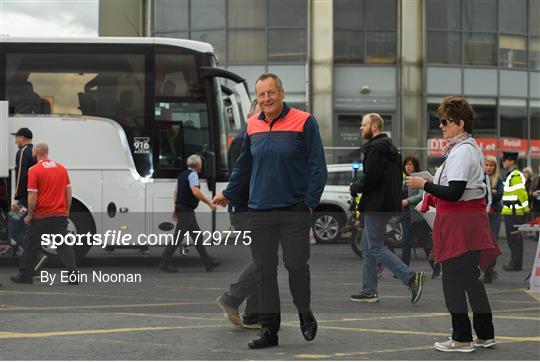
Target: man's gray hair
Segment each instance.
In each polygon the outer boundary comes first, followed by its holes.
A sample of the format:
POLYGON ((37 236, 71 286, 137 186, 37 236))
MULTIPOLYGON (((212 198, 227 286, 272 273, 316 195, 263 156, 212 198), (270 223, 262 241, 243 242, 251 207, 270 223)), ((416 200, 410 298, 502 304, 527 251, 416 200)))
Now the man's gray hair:
POLYGON ((281 80, 276 74, 272 73, 262 73, 258 78, 255 83, 255 85, 260 81, 270 78, 274 79, 274 80, 279 91, 282 91, 283 89, 283 85, 281 80))
POLYGON ((196 154, 192 154, 194 155, 189 156, 187 160, 187 165, 188 167, 192 167, 198 165, 202 165, 202 160, 200 156, 196 154))

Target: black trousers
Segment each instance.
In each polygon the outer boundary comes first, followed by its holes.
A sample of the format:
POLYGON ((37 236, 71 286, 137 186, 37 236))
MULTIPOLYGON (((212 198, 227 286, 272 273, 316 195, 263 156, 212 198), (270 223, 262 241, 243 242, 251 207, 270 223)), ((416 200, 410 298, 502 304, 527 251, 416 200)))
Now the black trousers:
MULTIPOLYGON (((257 314, 259 310, 259 299, 258 285, 260 277, 258 270, 254 262, 252 261, 245 267, 237 281, 231 284, 228 289, 222 296, 227 303, 238 308, 243 301, 246 300, 245 315, 250 315, 257 314)), ((247 212, 230 213, 230 221, 235 231, 249 231, 249 213, 247 212)))
POLYGON ((471 251, 457 257, 442 262, 442 282, 446 306, 451 315, 453 332, 452 335, 453 340, 461 342, 468 342, 472 341, 472 334, 470 320, 468 316, 467 296, 473 313, 473 324, 477 337, 484 340, 494 338, 494 330, 491 309, 483 283, 479 281, 480 271, 478 266, 480 258, 480 251, 471 251))
POLYGON ((269 329, 271 333, 277 333, 281 323, 279 290, 277 281, 278 249, 280 242, 282 247, 284 263, 289 275, 289 287, 296 307, 299 313, 304 313, 310 310, 310 273, 308 262, 310 254, 309 233, 311 221, 311 215, 307 206, 302 202, 290 207, 263 211, 251 211, 250 218, 250 225, 252 233, 252 256, 260 275, 259 287, 260 319, 262 326, 269 329))
MULTIPOLYGON (((179 232, 182 236, 188 231, 190 234, 192 244, 197 236, 193 232, 201 230, 197 222, 194 210, 188 207, 178 206, 177 205, 176 210, 178 220, 176 226, 174 234, 175 234, 175 239, 179 232)), ((170 264, 173 256, 178 247, 181 245, 182 237, 178 237, 178 243, 172 243, 166 246, 161 258, 161 264, 164 265, 170 264)), ((202 238, 198 237, 198 243, 195 247, 203 262, 207 262, 210 258, 205 248, 202 244, 202 238)))
MULTIPOLYGON (((28 238, 25 244, 19 268, 20 274, 25 278, 32 278, 38 255, 41 249, 41 236, 44 234, 56 234, 67 235, 67 217, 51 217, 39 219, 32 219, 32 220, 28 229, 28 238)), ((57 250, 60 261, 64 264, 68 271, 74 271, 76 268, 75 256, 72 247, 63 244, 58 246, 57 250)))
POLYGON ((511 258, 508 264, 522 269, 523 247, 523 239, 521 234, 518 229, 515 225, 520 225, 526 222, 526 215, 505 215, 504 218, 506 233, 507 241, 511 254, 511 258))

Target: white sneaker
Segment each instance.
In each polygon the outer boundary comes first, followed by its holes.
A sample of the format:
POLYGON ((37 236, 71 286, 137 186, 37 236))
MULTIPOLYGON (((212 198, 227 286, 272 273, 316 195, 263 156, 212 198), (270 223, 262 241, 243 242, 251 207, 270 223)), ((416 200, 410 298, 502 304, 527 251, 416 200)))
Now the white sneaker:
POLYGON ((475 347, 490 348, 496 346, 496 340, 494 339, 490 339, 484 340, 477 338, 474 341, 474 345, 475 347))
POLYGON ((437 342, 434 344, 434 348, 440 351, 447 352, 472 352, 475 350, 473 342, 458 342, 451 339, 448 340, 444 342, 437 342))

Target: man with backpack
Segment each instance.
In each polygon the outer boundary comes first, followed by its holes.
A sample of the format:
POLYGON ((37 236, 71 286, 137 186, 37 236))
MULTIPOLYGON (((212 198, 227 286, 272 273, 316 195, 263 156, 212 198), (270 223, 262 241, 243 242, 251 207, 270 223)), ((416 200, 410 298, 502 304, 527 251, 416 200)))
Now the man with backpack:
POLYGON ((419 300, 426 277, 425 272, 415 272, 387 248, 384 243, 384 236, 386 225, 391 217, 398 215, 401 211, 401 193, 402 185, 401 156, 389 137, 382 131, 384 127, 383 119, 379 114, 371 113, 363 117, 360 128, 362 137, 368 141, 361 149, 364 177, 351 184, 351 193, 362 193, 359 209, 364 215, 364 230, 362 240, 364 260, 363 269, 363 286, 360 294, 350 296, 352 301, 368 303, 377 303, 379 299, 377 292, 377 263, 381 262, 385 266, 405 284, 410 288, 412 296, 411 303, 415 303, 419 300))

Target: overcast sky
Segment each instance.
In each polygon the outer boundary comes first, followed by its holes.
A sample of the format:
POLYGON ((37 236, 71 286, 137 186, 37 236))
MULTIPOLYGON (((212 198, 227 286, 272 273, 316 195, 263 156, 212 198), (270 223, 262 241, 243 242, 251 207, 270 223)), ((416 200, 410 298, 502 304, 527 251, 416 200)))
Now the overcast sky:
POLYGON ((81 37, 98 35, 98 0, 0 0, 0 34, 14 37, 18 36, 31 37, 63 37, 76 36, 81 37))

